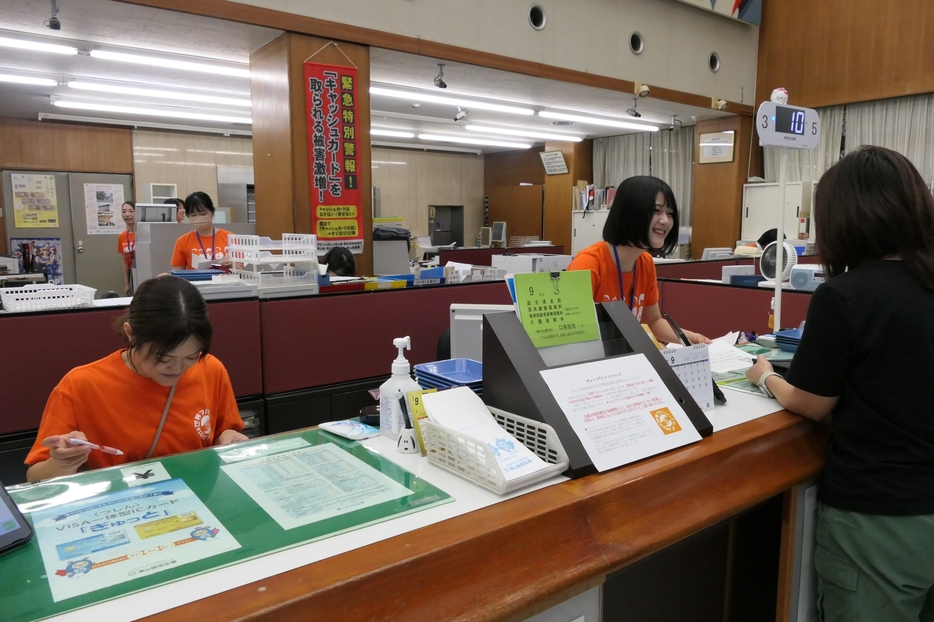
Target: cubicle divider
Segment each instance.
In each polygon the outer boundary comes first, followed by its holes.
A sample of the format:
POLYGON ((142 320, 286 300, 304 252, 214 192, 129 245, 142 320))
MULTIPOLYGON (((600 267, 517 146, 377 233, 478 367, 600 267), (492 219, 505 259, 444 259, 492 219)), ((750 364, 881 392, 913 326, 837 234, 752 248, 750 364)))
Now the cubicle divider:
POLYGON ((491 265, 492 255, 537 253, 546 254, 564 254, 564 246, 545 246, 539 247, 497 248, 464 248, 439 251, 439 264, 443 266, 449 261, 487 266, 491 265))
POLYGON ((729 258, 731 259, 696 261, 682 261, 667 263, 658 263, 655 267, 658 278, 681 279, 712 279, 721 280, 723 266, 753 265, 755 261, 751 258, 729 258))
MULTIPOLYGON (((760 335, 772 332, 768 325, 771 300, 775 292, 769 289, 732 286, 713 283, 659 279, 660 299, 660 310, 670 315, 681 326, 713 338, 731 331, 755 332, 760 335)), ((782 296, 782 323, 784 328, 796 328, 805 318, 812 293, 784 290, 782 296)))

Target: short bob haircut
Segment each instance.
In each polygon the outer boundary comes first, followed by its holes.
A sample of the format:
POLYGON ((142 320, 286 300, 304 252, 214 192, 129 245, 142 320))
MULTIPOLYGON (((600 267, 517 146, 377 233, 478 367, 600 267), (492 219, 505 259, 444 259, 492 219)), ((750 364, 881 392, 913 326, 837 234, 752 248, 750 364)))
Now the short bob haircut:
POLYGON ((345 247, 336 246, 329 249, 322 259, 322 263, 328 265, 328 271, 333 273, 337 276, 355 276, 355 261, 351 252, 345 247))
POLYGON ((650 250, 648 232, 655 213, 656 198, 659 192, 663 194, 666 204, 673 212, 673 225, 665 239, 665 243, 661 249, 666 255, 674 251, 677 245, 679 230, 679 220, 677 204, 670 186, 661 179, 650 176, 636 176, 624 180, 618 188, 603 230, 603 239, 610 244, 616 246, 628 246, 650 250))
POLYGON ((201 359, 209 352, 213 334, 206 303, 196 286, 177 276, 166 275, 144 281, 136 291, 127 312, 117 320, 113 327, 124 336, 123 324, 128 321, 133 333, 133 338, 128 344, 131 351, 146 344, 150 345, 148 359, 160 360, 191 337, 195 337, 201 345, 201 359))
POLYGON ((215 208, 211 197, 206 193, 200 191, 196 191, 188 195, 184 202, 185 215, 190 217, 194 211, 201 207, 202 207, 208 211, 213 215, 215 212, 215 208))
POLYGON ((815 221, 818 252, 824 267, 832 278, 858 266, 861 262, 899 256, 914 279, 927 289, 934 289, 934 198, 914 165, 900 153, 880 147, 864 146, 850 153, 826 171, 820 180, 815 195, 815 221))

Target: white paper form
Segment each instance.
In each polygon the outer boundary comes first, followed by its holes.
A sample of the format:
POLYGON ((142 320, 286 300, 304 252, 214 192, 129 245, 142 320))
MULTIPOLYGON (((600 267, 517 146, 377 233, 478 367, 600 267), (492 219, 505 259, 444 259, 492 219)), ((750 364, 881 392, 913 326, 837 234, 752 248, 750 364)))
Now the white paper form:
POLYGON ((164 570, 239 548, 239 544, 184 482, 176 479, 92 497, 84 500, 35 512, 32 517, 53 600, 57 602, 164 570))
POLYGON ((601 472, 699 440, 700 435, 655 370, 642 353, 627 356, 541 371, 542 376, 597 469, 601 472))
POLYGON ((538 472, 551 466, 508 433, 500 426, 479 397, 466 386, 444 391, 423 394, 423 403, 429 419, 433 422, 444 427, 461 433, 485 444, 490 448, 507 482, 538 472))
POLYGON ((708 347, 711 365, 711 371, 716 374, 723 373, 735 370, 745 370, 752 366, 754 357, 750 354, 722 340, 714 340, 708 347))
POLYGON ((288 530, 410 495, 412 491, 333 444, 325 444, 226 465, 220 468, 233 480, 284 529, 288 530))

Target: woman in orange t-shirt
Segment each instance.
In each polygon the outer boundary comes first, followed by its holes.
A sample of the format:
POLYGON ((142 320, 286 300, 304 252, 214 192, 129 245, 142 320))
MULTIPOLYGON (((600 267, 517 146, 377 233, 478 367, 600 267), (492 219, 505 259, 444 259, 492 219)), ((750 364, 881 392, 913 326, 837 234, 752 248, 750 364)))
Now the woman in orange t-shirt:
MULTIPOLYGON (((649 176, 637 176, 626 179, 620 184, 603 229, 603 240, 580 251, 568 266, 568 270, 590 270, 594 302, 624 301, 641 323, 648 325, 658 341, 668 343, 680 343, 680 339, 661 315, 658 304, 659 296, 654 262, 647 250, 653 249, 671 253, 678 241, 678 210, 672 190, 664 180, 649 176)), ((709 339, 699 333, 683 330, 690 343, 710 343, 709 339)))
POLYGON ((122 218, 126 226, 126 231, 120 233, 118 237, 118 253, 122 254, 124 259, 124 268, 125 286, 124 293, 129 296, 132 292, 132 267, 135 260, 135 203, 132 201, 127 201, 122 204, 121 213, 122 218))
POLYGON ((212 332, 205 301, 195 286, 180 278, 167 275, 145 281, 138 289, 127 313, 116 324, 130 347, 70 371, 52 392, 43 413, 37 439, 26 459, 28 481, 73 474, 83 465, 93 469, 246 440, 229 377, 223 365, 209 354, 212 332), (106 448, 102 451, 68 440, 89 441, 106 448), (109 452, 109 447, 121 450, 119 455, 109 452))
POLYGON ((215 209, 211 197, 206 193, 198 191, 188 195, 185 200, 185 212, 195 229, 179 238, 175 245, 171 262, 172 268, 177 270, 192 269, 192 256, 195 255, 227 265, 232 265, 228 257, 228 231, 215 228, 213 224, 215 209))

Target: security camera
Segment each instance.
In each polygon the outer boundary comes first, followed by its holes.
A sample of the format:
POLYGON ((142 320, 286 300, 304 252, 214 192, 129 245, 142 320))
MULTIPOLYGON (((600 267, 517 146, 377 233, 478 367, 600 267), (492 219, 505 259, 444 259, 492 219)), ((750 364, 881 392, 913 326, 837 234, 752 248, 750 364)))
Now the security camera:
POLYGON ((439 74, 434 78, 434 82, 435 86, 439 88, 446 89, 447 85, 443 79, 443 70, 444 64, 439 64, 435 65, 439 68, 439 74))
POLYGON ((61 23, 59 19, 55 16, 51 16, 47 21, 45 25, 52 30, 59 31, 61 28, 61 23))
POLYGON ((465 118, 468 114, 468 110, 460 108, 458 108, 458 112, 456 113, 454 117, 454 121, 459 121, 465 118))
POLYGON ((716 110, 723 111, 727 110, 729 104, 730 103, 722 99, 712 98, 712 108, 715 108, 716 110))
POLYGON ((626 111, 628 115, 639 119, 642 115, 638 112, 637 108, 637 104, 638 100, 634 98, 632 107, 626 111))
POLYGON ((644 84, 640 82, 636 82, 634 91, 638 96, 643 98, 649 96, 650 92, 650 88, 649 85, 644 84))

